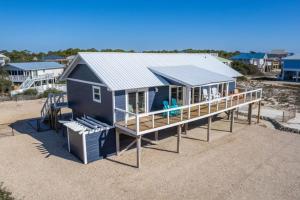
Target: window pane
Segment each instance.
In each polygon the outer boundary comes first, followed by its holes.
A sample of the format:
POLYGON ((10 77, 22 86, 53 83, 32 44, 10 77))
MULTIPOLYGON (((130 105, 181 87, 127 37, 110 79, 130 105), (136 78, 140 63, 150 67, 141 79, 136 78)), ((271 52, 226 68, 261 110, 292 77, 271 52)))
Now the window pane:
POLYGON ((94 93, 95 93, 99 94, 100 92, 101 91, 97 88, 94 88, 94 93))
POLYGON ((100 100, 100 95, 98 94, 94 94, 94 99, 99 100, 100 100))
POLYGON ((136 113, 136 93, 134 92, 130 93, 128 93, 128 108, 127 108, 129 112, 136 113))
POLYGON ((140 113, 144 113, 146 109, 145 108, 145 92, 138 92, 138 112, 140 113))
POLYGON ((199 90, 201 88, 194 88, 194 103, 196 103, 200 102, 199 93, 200 95, 199 90))
POLYGON ((172 98, 177 99, 177 88, 171 88, 171 100, 172 98))
POLYGON ((183 105, 183 91, 182 87, 178 87, 178 97, 177 101, 179 105, 183 105))

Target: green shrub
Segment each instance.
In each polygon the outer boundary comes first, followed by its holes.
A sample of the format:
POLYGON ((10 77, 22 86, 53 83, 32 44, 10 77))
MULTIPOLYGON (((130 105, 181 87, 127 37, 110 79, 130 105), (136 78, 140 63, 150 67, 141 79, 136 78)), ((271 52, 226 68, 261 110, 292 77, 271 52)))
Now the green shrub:
POLYGON ((54 94, 58 94, 64 92, 59 90, 58 90, 54 88, 49 89, 45 90, 41 95, 40 93, 40 98, 44 98, 49 97, 47 96, 51 93, 54 94))
POLYGON ((4 79, 0 79, 0 93, 9 93, 11 91, 12 83, 11 81, 4 79))
POLYGON ((12 198, 12 193, 8 191, 7 190, 4 186, 3 188, 3 183, 0 183, 0 199, 3 200, 14 200, 13 196, 12 198))
POLYGON ((263 73, 261 71, 260 72, 256 66, 252 65, 237 61, 233 61, 231 67, 232 65, 232 68, 236 70, 242 74, 245 75, 262 75, 263 73))
POLYGON ((29 90, 25 90, 22 94, 22 95, 35 96, 39 93, 38 92, 36 89, 27 89, 29 90))

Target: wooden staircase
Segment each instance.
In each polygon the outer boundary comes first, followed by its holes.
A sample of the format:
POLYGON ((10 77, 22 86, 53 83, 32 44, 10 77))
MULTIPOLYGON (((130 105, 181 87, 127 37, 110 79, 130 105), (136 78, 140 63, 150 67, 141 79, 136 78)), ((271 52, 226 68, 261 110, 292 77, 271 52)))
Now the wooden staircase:
POLYGON ((50 93, 47 98, 41 110, 41 114, 40 123, 48 123, 51 129, 55 129, 57 132, 58 128, 58 121, 60 115, 61 117, 61 109, 68 106, 68 104, 65 98, 66 93, 64 93, 54 94, 50 93))

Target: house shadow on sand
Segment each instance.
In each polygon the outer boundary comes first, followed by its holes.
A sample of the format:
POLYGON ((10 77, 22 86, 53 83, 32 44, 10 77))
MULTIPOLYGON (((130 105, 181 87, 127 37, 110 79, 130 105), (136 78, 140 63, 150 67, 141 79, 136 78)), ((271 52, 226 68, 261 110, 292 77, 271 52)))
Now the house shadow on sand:
POLYGON ((48 157, 55 156, 60 157, 64 159, 70 160, 78 163, 82 163, 79 159, 72 154, 68 152, 68 147, 67 140, 66 131, 64 127, 60 128, 58 132, 52 130, 48 127, 46 125, 42 125, 42 131, 37 132, 37 122, 38 118, 33 118, 35 119, 28 119, 16 121, 15 123, 10 124, 10 127, 13 128, 16 134, 26 134, 32 137, 37 141, 32 143, 39 152, 45 156, 45 158, 50 158, 48 157))

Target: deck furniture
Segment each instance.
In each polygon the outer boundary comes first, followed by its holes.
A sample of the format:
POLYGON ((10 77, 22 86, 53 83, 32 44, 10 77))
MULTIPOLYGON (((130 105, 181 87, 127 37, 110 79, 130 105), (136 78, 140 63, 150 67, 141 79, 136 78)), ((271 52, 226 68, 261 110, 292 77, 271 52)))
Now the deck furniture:
POLYGON ((209 99, 209 97, 207 89, 203 89, 203 97, 204 101, 208 101, 209 99))
POLYGON ((212 87, 214 88, 211 88, 211 94, 213 99, 216 99, 221 97, 220 93, 218 92, 216 87, 212 87))

